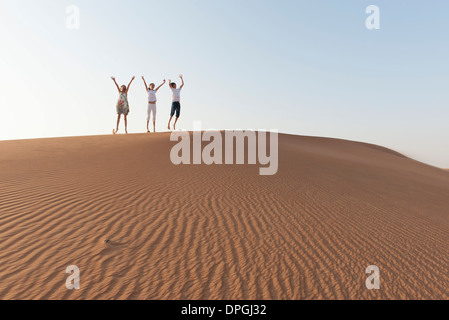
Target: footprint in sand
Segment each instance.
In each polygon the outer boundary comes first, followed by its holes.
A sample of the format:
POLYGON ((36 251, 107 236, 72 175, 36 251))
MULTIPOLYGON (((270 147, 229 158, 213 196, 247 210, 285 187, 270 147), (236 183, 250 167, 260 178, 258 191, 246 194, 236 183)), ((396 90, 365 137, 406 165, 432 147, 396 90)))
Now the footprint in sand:
POLYGON ((104 243, 107 247, 116 248, 122 248, 126 246, 126 243, 122 243, 116 242, 112 240, 108 239, 106 239, 105 238, 104 243))
POLYGON ((104 240, 103 241, 102 249, 99 253, 100 255, 116 253, 120 252, 119 248, 120 249, 122 249, 126 247, 126 243, 119 243, 109 239, 106 239, 104 240))

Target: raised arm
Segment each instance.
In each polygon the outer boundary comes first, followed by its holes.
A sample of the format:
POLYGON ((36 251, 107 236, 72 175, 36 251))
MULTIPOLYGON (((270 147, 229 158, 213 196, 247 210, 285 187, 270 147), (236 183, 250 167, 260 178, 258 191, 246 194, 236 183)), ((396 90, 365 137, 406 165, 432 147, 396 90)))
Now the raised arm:
POLYGON ((128 92, 130 87, 135 78, 135 76, 133 76, 133 77, 128 85, 127 90, 127 94, 128 92))
POLYGON ((183 77, 184 76, 180 75, 180 80, 181 78, 182 83, 180 87, 182 89, 184 85, 184 82, 183 77))
POLYGON ((116 86, 118 91, 120 92, 120 89, 116 81, 115 77, 111 77, 111 78, 114 82, 116 86))
POLYGON ((164 79, 162 84, 158 87, 157 87, 155 91, 157 92, 166 82, 166 80, 164 79))
POLYGON ((142 77, 146 90, 148 90, 148 87, 146 82, 143 76, 142 77))

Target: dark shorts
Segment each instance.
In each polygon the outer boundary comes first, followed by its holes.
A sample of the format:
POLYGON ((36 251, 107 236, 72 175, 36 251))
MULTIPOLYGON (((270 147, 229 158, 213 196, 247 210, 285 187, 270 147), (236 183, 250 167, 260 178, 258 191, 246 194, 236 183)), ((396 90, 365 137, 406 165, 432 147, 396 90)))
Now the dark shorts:
POLYGON ((180 116, 180 111, 181 107, 180 102, 172 102, 172 104, 170 116, 173 117, 175 114, 176 112, 176 118, 179 118, 180 116))

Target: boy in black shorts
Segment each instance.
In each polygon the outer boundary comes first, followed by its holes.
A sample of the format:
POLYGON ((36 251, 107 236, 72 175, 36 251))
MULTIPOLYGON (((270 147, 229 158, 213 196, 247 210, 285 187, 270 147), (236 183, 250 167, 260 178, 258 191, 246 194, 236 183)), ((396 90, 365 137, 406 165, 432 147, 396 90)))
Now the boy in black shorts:
POLYGON ((180 111, 181 107, 180 102, 180 93, 184 85, 184 81, 182 75, 180 75, 180 78, 182 82, 182 83, 179 89, 176 84, 177 83, 172 83, 170 79, 169 82, 169 86, 172 92, 172 103, 170 117, 168 124, 168 128, 170 131, 170 124, 172 119, 176 114, 176 118, 173 127, 174 130, 176 130, 176 124, 180 116, 180 111))

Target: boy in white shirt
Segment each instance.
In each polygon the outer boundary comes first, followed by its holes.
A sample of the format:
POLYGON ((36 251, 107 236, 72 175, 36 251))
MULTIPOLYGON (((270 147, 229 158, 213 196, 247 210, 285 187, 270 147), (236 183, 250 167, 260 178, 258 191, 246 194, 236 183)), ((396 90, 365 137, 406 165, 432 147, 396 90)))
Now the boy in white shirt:
POLYGON ((173 127, 174 130, 176 130, 176 124, 180 116, 180 111, 181 107, 180 100, 180 93, 184 85, 184 81, 182 75, 180 75, 180 78, 182 82, 182 83, 179 89, 176 84, 177 83, 172 83, 170 79, 169 81, 169 85, 172 92, 172 103, 170 117, 168 124, 168 128, 170 131, 170 124, 172 119, 176 114, 176 118, 173 127))

